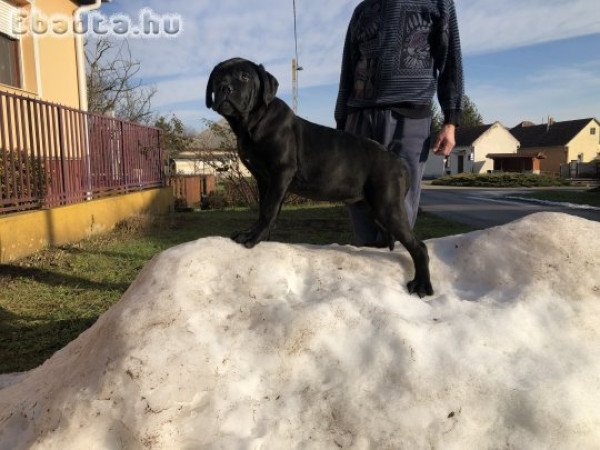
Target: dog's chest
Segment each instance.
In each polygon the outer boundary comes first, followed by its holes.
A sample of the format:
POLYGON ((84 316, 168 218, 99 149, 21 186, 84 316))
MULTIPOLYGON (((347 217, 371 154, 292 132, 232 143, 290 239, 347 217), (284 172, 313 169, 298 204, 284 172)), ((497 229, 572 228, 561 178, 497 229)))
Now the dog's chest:
POLYGON ((266 167, 263 154, 261 156, 260 150, 256 144, 246 139, 238 139, 238 152, 240 159, 244 165, 246 165, 255 176, 261 174, 266 171, 266 167))

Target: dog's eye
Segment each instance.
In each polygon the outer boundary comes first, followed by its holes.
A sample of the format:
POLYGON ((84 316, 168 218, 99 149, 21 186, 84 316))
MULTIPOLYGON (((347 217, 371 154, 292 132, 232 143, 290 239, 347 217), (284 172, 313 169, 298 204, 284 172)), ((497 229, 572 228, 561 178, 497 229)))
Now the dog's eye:
POLYGON ((248 82, 250 80, 250 76, 249 74, 245 72, 241 72, 239 76, 240 80, 244 82, 248 82))

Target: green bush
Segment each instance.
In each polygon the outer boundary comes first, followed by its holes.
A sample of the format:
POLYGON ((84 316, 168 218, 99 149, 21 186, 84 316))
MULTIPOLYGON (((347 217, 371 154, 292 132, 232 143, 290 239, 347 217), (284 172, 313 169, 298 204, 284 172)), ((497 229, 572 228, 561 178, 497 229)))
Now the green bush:
POLYGON ((529 174, 523 173, 507 173, 481 174, 464 173, 440 178, 433 181, 432 185, 438 185, 468 187, 536 187, 559 186, 567 186, 571 184, 564 179, 542 175, 529 174))

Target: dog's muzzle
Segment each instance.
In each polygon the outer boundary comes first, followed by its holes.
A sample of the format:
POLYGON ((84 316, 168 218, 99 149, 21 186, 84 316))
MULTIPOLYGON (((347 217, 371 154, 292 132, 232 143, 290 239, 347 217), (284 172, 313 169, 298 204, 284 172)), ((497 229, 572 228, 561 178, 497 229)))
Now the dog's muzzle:
POLYGON ((227 111, 233 109, 233 105, 230 99, 230 95, 233 91, 232 87, 228 85, 220 85, 214 97, 214 103, 212 109, 218 112, 222 112, 223 107, 225 106, 227 111))

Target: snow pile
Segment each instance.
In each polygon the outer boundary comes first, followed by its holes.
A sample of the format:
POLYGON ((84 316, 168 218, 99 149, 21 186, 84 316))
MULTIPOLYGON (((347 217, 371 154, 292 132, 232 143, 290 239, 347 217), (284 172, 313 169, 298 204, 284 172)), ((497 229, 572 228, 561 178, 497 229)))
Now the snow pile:
POLYGON ((322 247, 263 243, 249 251, 224 238, 204 239, 170 249, 151 261, 121 300, 90 329, 23 380, 0 391, 0 449, 66 449, 319 448, 599 448, 600 439, 600 224, 568 215, 544 213, 489 230, 429 241, 435 296, 426 301, 407 295, 405 284, 413 272, 406 251, 369 250, 338 246, 322 247))

